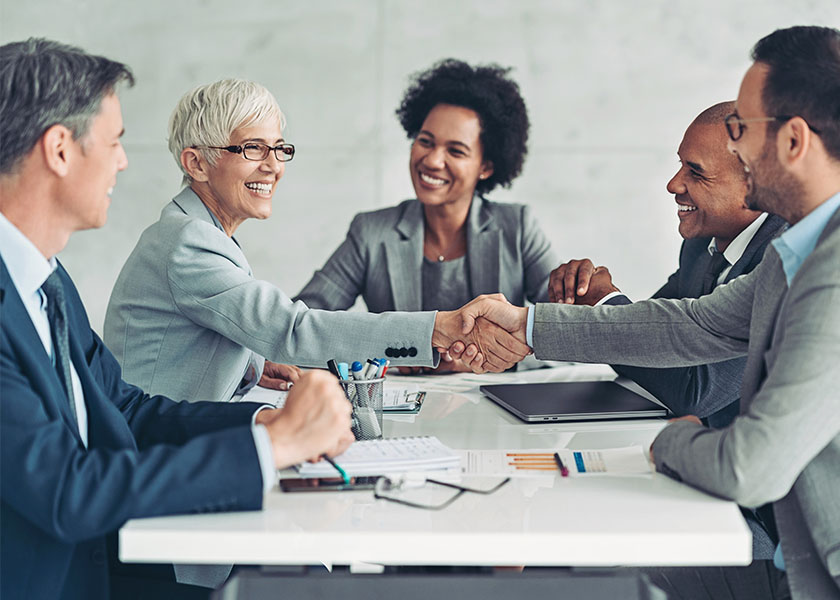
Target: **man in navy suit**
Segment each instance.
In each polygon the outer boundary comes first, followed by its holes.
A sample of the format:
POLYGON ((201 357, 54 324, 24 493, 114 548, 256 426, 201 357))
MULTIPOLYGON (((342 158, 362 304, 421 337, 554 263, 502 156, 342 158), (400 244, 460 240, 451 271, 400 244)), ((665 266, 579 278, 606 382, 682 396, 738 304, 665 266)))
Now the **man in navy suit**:
MULTIPOLYGON (((124 129, 115 86, 134 79, 126 66, 52 41, 30 40, 0 47, 0 365, 0 477, 0 595, 3 599, 60 598, 101 599, 124 594, 114 583, 126 577, 110 577, 106 538, 130 518, 178 513, 260 509, 264 493, 275 483, 275 469, 343 451, 351 441, 350 407, 333 377, 313 373, 299 380, 282 411, 248 403, 178 403, 161 396, 150 396, 123 381, 117 362, 90 327, 84 308, 70 276, 54 258, 75 231, 103 226, 118 172, 128 165, 120 139, 124 129)), ((137 579, 130 583, 132 594, 186 597, 195 592, 172 582, 137 579)))
MULTIPOLYGON (((734 102, 722 102, 711 107, 699 114, 686 131, 678 151, 681 164, 678 171, 667 184, 668 191, 674 195, 678 211, 680 235, 684 238, 679 257, 679 268, 652 297, 657 298, 696 298, 709 293, 717 286, 753 270, 762 259, 766 246, 787 224, 781 217, 749 209, 744 202, 747 186, 744 170, 738 158, 727 150, 727 134, 723 119, 735 109, 734 102)), ((615 372, 633 380, 649 391, 679 416, 692 414, 703 418, 710 427, 727 427, 739 413, 739 392, 747 357, 743 357, 715 363, 689 367, 659 368, 613 365, 615 372)), ((615 287, 607 267, 595 267, 589 258, 563 264, 551 273, 549 289, 550 301, 583 304, 630 304, 630 300, 615 287)), ((753 557, 759 559, 771 559, 777 542, 772 519, 765 509, 755 511, 744 509, 745 517, 753 533, 753 557)))
MULTIPOLYGON (((680 235, 684 238, 679 257, 679 268, 652 297, 657 298, 696 298, 709 293, 715 287, 753 270, 761 260, 767 245, 787 225, 780 217, 748 209, 744 203, 747 187, 744 170, 737 158, 726 149, 727 136, 723 118, 734 110, 734 102, 722 102, 707 109, 697 116, 686 131, 678 151, 681 166, 666 186, 676 200, 680 235)), ((740 358, 713 364, 682 368, 648 368, 613 366, 618 373, 632 379, 649 391, 678 415, 692 414, 706 419, 711 427, 726 427, 738 413, 738 395, 746 358, 740 358)), ((549 287, 550 301, 583 304, 627 304, 632 302, 614 286, 609 270, 604 266, 595 268, 590 259, 566 262, 552 272, 549 287)))

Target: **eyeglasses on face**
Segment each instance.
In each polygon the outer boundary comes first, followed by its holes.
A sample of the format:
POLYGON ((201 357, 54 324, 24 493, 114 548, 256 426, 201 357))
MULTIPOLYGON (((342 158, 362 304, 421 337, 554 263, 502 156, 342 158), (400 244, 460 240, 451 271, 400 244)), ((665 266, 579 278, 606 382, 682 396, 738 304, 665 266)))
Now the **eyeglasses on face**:
POLYGON ((241 145, 232 145, 223 147, 219 146, 192 145, 191 148, 198 149, 213 149, 224 150, 233 153, 242 154, 245 159, 255 161, 264 161, 272 150, 276 159, 281 162, 287 162, 292 160, 295 154, 295 147, 293 144, 283 143, 273 146, 258 142, 246 142, 241 145))
MULTIPOLYGON (((738 141, 742 136, 745 128, 743 124, 750 122, 773 122, 771 121, 785 122, 795 117, 795 115, 782 115, 767 117, 760 117, 743 119, 732 113, 725 117, 725 123, 728 135, 732 141, 738 141)), ((819 130, 808 124, 808 126, 815 134, 820 134, 819 130)))

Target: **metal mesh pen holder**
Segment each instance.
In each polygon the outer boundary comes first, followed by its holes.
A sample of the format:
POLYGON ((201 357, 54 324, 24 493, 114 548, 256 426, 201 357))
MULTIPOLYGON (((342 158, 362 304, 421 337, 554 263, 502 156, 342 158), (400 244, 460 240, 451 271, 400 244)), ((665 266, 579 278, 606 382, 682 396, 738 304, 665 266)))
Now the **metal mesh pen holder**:
POLYGON ((340 382, 353 407, 351 427, 356 440, 363 440, 378 439, 383 437, 383 390, 384 378, 368 380, 341 380, 340 382))

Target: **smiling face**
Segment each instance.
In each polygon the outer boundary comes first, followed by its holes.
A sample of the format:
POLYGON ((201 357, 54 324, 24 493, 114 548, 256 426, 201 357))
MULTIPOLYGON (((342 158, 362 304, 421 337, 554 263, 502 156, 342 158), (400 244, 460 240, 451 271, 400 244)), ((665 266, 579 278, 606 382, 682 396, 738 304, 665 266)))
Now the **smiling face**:
MULTIPOLYGON (((747 174, 748 191, 745 200, 748 206, 756 210, 761 210, 780 215, 790 222, 794 222, 794 217, 789 212, 792 201, 802 195, 800 183, 782 169, 777 156, 776 141, 777 135, 768 135, 768 122, 754 121, 742 124, 742 133, 738 141, 728 141, 728 148, 736 154, 747 174)), ((761 63, 754 63, 746 73, 741 85, 736 103, 736 115, 743 119, 752 119, 766 117, 761 97, 769 67, 761 63)))
POLYGON ((73 231, 102 227, 105 224, 117 173, 127 167, 127 158, 120 139, 124 131, 120 103, 116 95, 112 93, 104 96, 98 114, 92 119, 87 133, 73 143, 73 165, 69 170, 64 189, 68 192, 63 195, 62 208, 67 214, 67 221, 73 231))
MULTIPOLYGON (((263 161, 248 160, 241 154, 222 151, 215 165, 205 165, 203 181, 197 181, 194 175, 192 187, 217 217, 229 235, 247 218, 267 219, 272 213, 272 199, 277 183, 284 174, 285 163, 278 161, 272 151, 263 161)), ((230 136, 229 144, 241 146, 247 142, 258 142, 273 146, 284 142, 279 122, 257 124, 236 129, 230 136)))
POLYGON ((411 147, 410 160, 410 170, 412 181, 418 200, 426 206, 470 203, 479 179, 489 177, 492 173, 492 166, 483 159, 483 150, 480 140, 481 126, 478 114, 471 109, 439 103, 429 112, 411 147))
POLYGON ((704 237, 715 237, 720 252, 760 214, 747 209, 744 204, 746 188, 743 172, 734 156, 729 153, 726 147, 727 133, 722 123, 693 123, 686 131, 678 152, 681 164, 680 168, 667 185, 667 190, 674 195, 677 204, 679 221, 679 233, 685 239, 704 237))

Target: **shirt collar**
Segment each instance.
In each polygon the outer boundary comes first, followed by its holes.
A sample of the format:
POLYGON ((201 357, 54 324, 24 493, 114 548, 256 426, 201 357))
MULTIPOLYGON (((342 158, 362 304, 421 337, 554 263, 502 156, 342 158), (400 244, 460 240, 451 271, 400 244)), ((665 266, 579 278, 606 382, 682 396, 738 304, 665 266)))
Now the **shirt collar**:
POLYGON ((56 267, 57 263, 55 257, 47 260, 29 239, 0 212, 0 252, 8 270, 10 277, 20 296, 24 298, 36 293, 56 267))
MULTIPOLYGON (((768 216, 768 213, 762 213, 751 223, 738 234, 729 244, 723 252, 724 257, 727 261, 729 265, 734 265, 743 255, 755 235, 768 216)), ((708 247, 709 254, 712 255, 717 251, 717 238, 712 238, 708 247)))
POLYGON ((797 223, 789 228, 779 237, 772 242, 780 256, 787 280, 788 286, 802 264, 814 249, 820 236, 831 218, 840 207, 840 193, 837 193, 819 206, 797 223))

